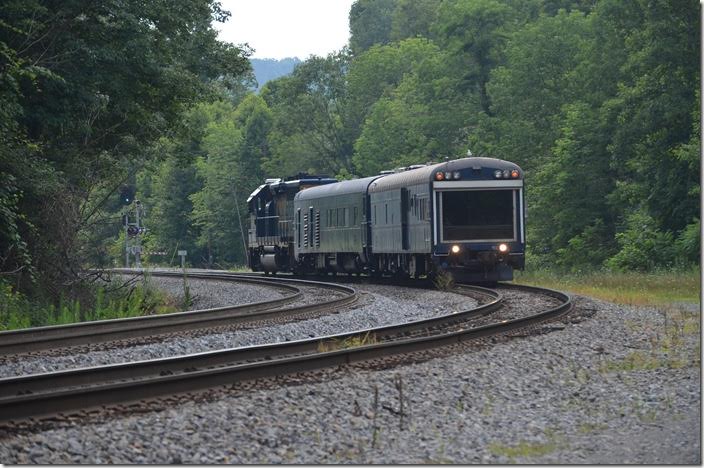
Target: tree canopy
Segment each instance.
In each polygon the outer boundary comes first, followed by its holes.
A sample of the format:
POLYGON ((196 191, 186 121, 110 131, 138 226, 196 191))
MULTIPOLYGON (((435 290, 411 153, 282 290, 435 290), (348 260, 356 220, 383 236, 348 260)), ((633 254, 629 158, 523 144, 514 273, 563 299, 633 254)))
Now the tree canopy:
POLYGON ((0 15, 0 130, 3 144, 0 153, 2 228, 0 235, 0 270, 27 273, 20 277, 27 282, 40 276, 44 285, 71 284, 86 260, 100 255, 100 247, 89 241, 109 219, 110 197, 122 183, 134 179, 136 173, 153 155, 153 145, 162 137, 178 131, 184 112, 197 103, 215 97, 215 81, 224 77, 242 75, 249 69, 248 50, 218 41, 211 21, 223 21, 230 15, 212 0, 179 0, 172 2, 105 1, 95 2, 29 0, 4 2, 0 15))
POLYGON ((119 263, 120 210, 118 187, 132 184, 147 207, 147 247, 153 251, 187 248, 193 265, 242 265, 247 224, 244 199, 266 177, 283 177, 304 171, 346 178, 370 175, 399 166, 476 155, 512 160, 525 168, 528 199, 528 264, 579 270, 587 268, 650 269, 698 263, 700 248, 700 144, 699 5, 693 0, 528 0, 357 0, 350 9, 350 45, 324 57, 313 56, 295 66, 291 74, 269 81, 255 94, 247 47, 218 42, 212 23, 229 17, 216 1, 178 0, 171 2, 52 2, 34 0, 5 2, 0 19, 0 268, 26 289, 47 283, 50 295, 74 280, 84 266, 119 263))

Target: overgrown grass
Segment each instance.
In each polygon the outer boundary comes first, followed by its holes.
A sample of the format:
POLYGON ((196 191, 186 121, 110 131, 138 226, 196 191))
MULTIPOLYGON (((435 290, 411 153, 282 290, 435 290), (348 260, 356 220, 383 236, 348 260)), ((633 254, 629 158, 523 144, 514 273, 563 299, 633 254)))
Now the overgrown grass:
POLYGON ((579 425, 577 429, 580 434, 589 434, 602 431, 608 429, 608 425, 601 423, 584 423, 579 425))
POLYGON ((647 305, 658 306, 673 304, 680 302, 695 303, 700 303, 700 271, 696 269, 677 271, 666 271, 650 273, 596 271, 582 274, 564 273, 543 270, 535 271, 516 272, 515 283, 539 286, 590 296, 617 303, 643 306, 647 305))
POLYGON ((675 369, 684 367, 688 364, 684 360, 674 357, 665 357, 652 353, 648 353, 641 351, 634 351, 629 354, 623 359, 604 362, 600 368, 600 372, 617 372, 644 371, 662 368, 675 369))
POLYGON ((146 284, 139 284, 127 290, 123 290, 119 292, 107 293, 103 287, 96 288, 91 307, 86 307, 76 300, 60 300, 58 305, 31 301, 18 292, 14 291, 10 285, 0 282, 0 330, 10 330, 42 326, 67 324, 88 321, 133 317, 144 315, 167 313, 177 311, 179 305, 177 301, 163 292, 146 284))
POLYGON ((653 324, 627 325, 634 330, 648 336, 649 348, 632 351, 622 359, 603 361, 599 370, 604 373, 613 372, 620 372, 643 371, 658 369, 677 369, 687 367, 697 367, 701 366, 700 353, 700 314, 679 308, 664 307, 659 309, 662 319, 662 324, 657 326, 653 324))
POLYGON ((556 451, 568 448, 563 435, 559 433, 553 428, 545 428, 544 435, 547 440, 544 442, 530 442, 522 440, 517 444, 508 445, 496 442, 489 443, 488 449, 491 454, 508 457, 510 463, 516 463, 516 458, 523 458, 538 457, 546 455, 556 451))
POLYGON ((511 461, 515 461, 514 458, 519 457, 525 458, 530 457, 535 457, 545 455, 553 452, 558 448, 557 444, 551 441, 546 443, 532 443, 521 441, 518 445, 509 446, 497 443, 491 443, 488 447, 490 452, 495 455, 502 455, 508 457, 511 461))
POLYGON ((625 322, 627 326, 648 337, 648 348, 636 350, 621 358, 604 360, 598 369, 603 373, 621 373, 700 366, 700 312, 681 303, 700 304, 700 271, 692 269, 643 273, 620 273, 605 271, 598 271, 580 274, 562 274, 552 271, 517 272, 516 283, 540 286, 598 298, 617 303, 640 306, 651 306, 657 309, 662 320, 655 320, 651 323, 639 324, 625 322))
POLYGON ((366 332, 368 333, 351 336, 342 340, 328 339, 330 340, 321 340, 318 346, 318 352, 326 352, 344 349, 354 348, 378 343, 376 336, 370 332, 366 332))
POLYGON ((439 270, 433 280, 433 282, 436 288, 441 291, 449 291, 455 288, 455 283, 454 278, 452 274, 443 270, 439 270))

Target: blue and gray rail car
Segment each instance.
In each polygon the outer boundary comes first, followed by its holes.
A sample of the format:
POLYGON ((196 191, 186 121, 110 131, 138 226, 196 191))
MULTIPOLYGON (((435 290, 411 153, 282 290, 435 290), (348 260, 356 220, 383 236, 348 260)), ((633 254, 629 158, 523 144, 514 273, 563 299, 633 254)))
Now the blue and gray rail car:
POLYGON ((281 189, 281 180, 263 185, 249 197, 251 222, 249 254, 252 270, 265 272, 288 271, 299 273, 365 273, 373 275, 431 276, 440 271, 449 271, 458 280, 472 282, 491 282, 512 280, 514 269, 523 269, 525 256, 525 223, 524 180, 522 170, 513 163, 491 158, 466 158, 447 162, 399 170, 393 173, 348 181, 337 182, 328 178, 315 178, 319 183, 289 183, 285 197, 267 195, 281 189), (274 237, 261 235, 275 231, 274 237), (266 227, 256 229, 262 222, 266 227))

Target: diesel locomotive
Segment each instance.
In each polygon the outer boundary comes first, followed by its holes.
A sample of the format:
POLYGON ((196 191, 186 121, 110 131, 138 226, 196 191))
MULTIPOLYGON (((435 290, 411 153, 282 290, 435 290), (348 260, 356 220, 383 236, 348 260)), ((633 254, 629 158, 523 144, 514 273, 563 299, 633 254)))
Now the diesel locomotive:
POLYGON ((252 270, 270 273, 285 271, 301 274, 312 273, 336 273, 430 277, 441 271, 450 272, 459 281, 490 283, 513 279, 513 270, 525 268, 525 213, 523 172, 516 164, 498 159, 471 157, 434 164, 413 166, 364 178, 339 182, 329 177, 301 175, 290 180, 270 179, 253 192, 248 201, 250 220, 248 262, 252 270))

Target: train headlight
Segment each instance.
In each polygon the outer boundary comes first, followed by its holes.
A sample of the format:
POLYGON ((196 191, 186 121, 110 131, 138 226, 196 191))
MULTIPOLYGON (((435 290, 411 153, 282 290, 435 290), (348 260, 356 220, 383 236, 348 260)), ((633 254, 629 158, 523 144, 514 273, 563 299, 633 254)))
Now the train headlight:
POLYGON ((445 178, 445 176, 443 172, 437 172, 435 175, 435 180, 440 181, 444 180, 445 178))
POLYGON ((502 174, 503 174, 501 170, 496 170, 494 173, 495 178, 499 179, 502 178, 502 174))
POLYGON ((518 178, 520 175, 519 171, 515 169, 511 171, 511 177, 514 178, 518 178))
POLYGON ((498 248, 501 253, 505 253, 508 252, 509 249, 507 244, 501 243, 498 248))
POLYGON ((457 180, 460 179, 461 176, 459 171, 455 171, 454 173, 453 171, 453 179, 457 180))
POLYGON ((460 251, 460 246, 456 245, 453 245, 451 248, 451 252, 455 254, 459 253, 460 251))
POLYGON ((452 177, 452 173, 450 172, 446 172, 444 173, 445 179, 450 180, 452 177))
POLYGON ((510 176, 510 171, 507 169, 503 171, 503 177, 505 178, 509 178, 510 176))

